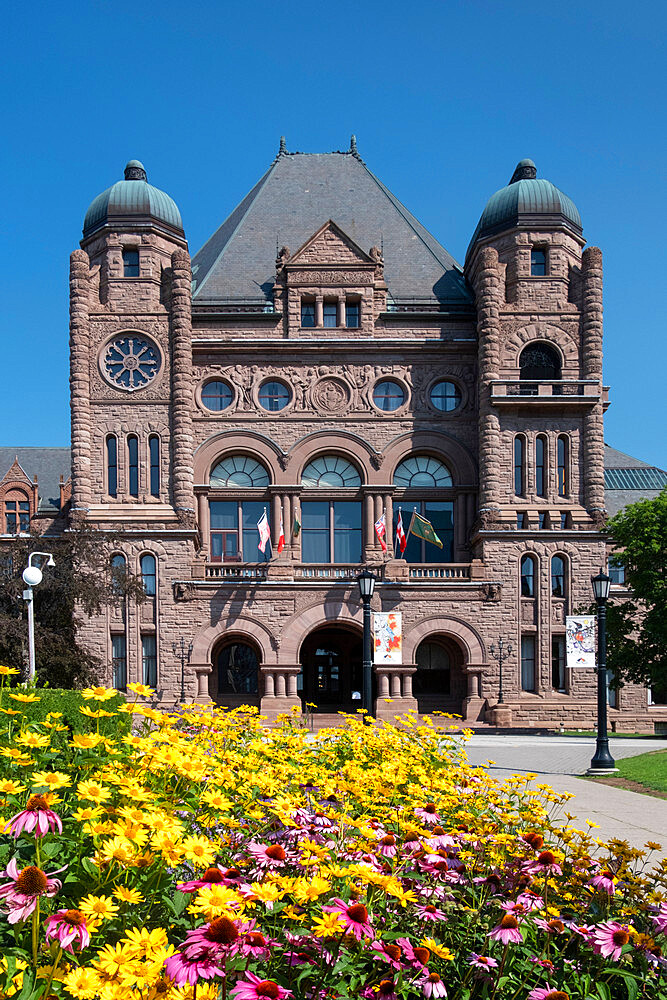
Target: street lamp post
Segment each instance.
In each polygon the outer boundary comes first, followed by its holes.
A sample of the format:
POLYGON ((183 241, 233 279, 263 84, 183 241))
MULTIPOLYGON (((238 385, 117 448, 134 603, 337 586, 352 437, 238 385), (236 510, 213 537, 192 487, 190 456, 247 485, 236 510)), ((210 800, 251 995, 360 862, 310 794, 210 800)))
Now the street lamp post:
POLYGON ((371 612, 370 606, 375 587, 376 575, 366 568, 357 577, 360 595, 363 605, 363 652, 362 656, 363 674, 362 708, 368 716, 372 716, 372 659, 371 612))
POLYGON ((512 648, 511 644, 505 645, 503 638, 499 638, 497 650, 493 643, 490 647, 491 654, 497 659, 499 666, 499 687, 498 704, 504 704, 503 681, 503 660, 512 654, 512 648))
POLYGON ((610 753, 607 730, 607 679, 606 656, 606 604, 610 592, 611 578, 601 569, 599 575, 590 578, 597 607, 598 643, 598 662, 597 666, 598 694, 598 709, 596 751, 591 763, 588 774, 605 773, 616 770, 615 762, 610 753))
POLYGON ((185 701, 185 664, 190 662, 193 649, 193 644, 191 640, 187 645, 182 635, 179 643, 173 642, 172 645, 174 656, 180 660, 181 668, 181 691, 180 698, 182 705, 185 701))
POLYGON ((43 576, 41 569, 33 564, 33 560, 37 557, 43 557, 47 559, 46 566, 55 567, 55 562, 51 553, 43 552, 34 552, 29 555, 28 565, 23 572, 22 577, 26 587, 22 595, 27 604, 28 624, 29 663, 28 674, 28 682, 32 683, 35 676, 35 648, 34 625, 34 599, 33 588, 42 582, 43 576))

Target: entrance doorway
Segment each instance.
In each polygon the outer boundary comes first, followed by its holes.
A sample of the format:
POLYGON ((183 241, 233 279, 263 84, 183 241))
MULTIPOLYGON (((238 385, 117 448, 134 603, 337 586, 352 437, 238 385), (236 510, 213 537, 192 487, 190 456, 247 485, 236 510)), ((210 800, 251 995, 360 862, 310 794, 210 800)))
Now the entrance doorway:
POLYGON ((362 679, 362 640, 357 632, 337 626, 320 628, 307 637, 301 648, 300 660, 302 667, 300 695, 304 704, 311 703, 317 706, 316 711, 328 712, 337 711, 355 711, 361 707, 362 679))
POLYGON ((458 715, 462 713, 463 702, 466 696, 466 680, 463 669, 464 659, 461 648, 446 635, 433 635, 424 640, 417 648, 415 656, 416 671, 413 677, 413 692, 417 700, 420 714, 439 710, 458 715))
POLYGON ((213 669, 209 679, 209 694, 215 702, 231 708, 243 705, 259 706, 259 657, 254 647, 246 642, 230 639, 217 648, 213 656, 213 669))

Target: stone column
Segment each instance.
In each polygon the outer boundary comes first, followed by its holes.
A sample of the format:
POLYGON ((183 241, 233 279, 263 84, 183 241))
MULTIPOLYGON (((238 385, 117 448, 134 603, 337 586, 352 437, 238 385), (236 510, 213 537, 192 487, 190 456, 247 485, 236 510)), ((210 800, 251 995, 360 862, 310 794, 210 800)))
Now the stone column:
POLYGON ((501 471, 507 467, 510 457, 502 455, 501 448, 500 423, 497 411, 491 402, 491 381, 498 378, 500 359, 500 310, 503 298, 502 282, 496 248, 486 247, 480 251, 479 269, 475 278, 475 288, 478 319, 479 355, 479 474, 480 478, 479 509, 483 520, 494 521, 499 508, 501 489, 501 471))
POLYGON ((275 546, 275 555, 278 555, 277 550, 278 541, 280 536, 280 524, 282 508, 282 497, 278 494, 274 494, 272 498, 272 510, 273 532, 272 544, 275 546))
POLYGON ((292 506, 292 498, 288 493, 283 496, 283 513, 285 536, 285 550, 287 553, 291 553, 292 547, 292 532, 293 522, 291 510, 292 506))
POLYGON ((194 526, 194 509, 192 456, 194 451, 194 441, 192 427, 192 340, 191 317, 191 271, 189 254, 185 250, 177 249, 172 255, 171 326, 172 352, 172 385, 171 392, 172 426, 172 486, 174 507, 181 522, 189 526, 194 526))
POLYGON ((210 664, 190 664, 190 669, 194 672, 196 680, 196 691, 195 700, 199 703, 210 703, 212 700, 209 693, 208 686, 208 680, 213 668, 210 664))
MULTIPOLYGON (((89 258, 84 250, 76 250, 70 256, 70 378, 72 490, 71 510, 74 517, 85 517, 91 502, 91 425, 90 402, 90 344, 89 311, 90 307, 89 258)), ((106 462, 106 453, 102 458, 106 462)))
POLYGON ((278 714, 292 711, 295 707, 301 709, 301 702, 297 689, 297 682, 298 676, 301 671, 301 664, 270 664, 261 666, 260 671, 263 683, 262 687, 263 693, 260 703, 260 712, 273 722, 278 714))
POLYGON ((366 494, 363 501, 364 519, 364 538, 363 543, 364 560, 366 561, 370 559, 375 548, 376 537, 374 530, 374 496, 371 494, 366 494))
MULTIPOLYGON (((582 307, 583 345, 583 379, 598 379, 600 400, 583 418, 583 472, 584 504, 595 520, 602 521, 605 513, 603 411, 602 397, 603 327, 603 274, 601 249, 589 246, 582 254, 583 297, 582 307)), ((571 468, 575 457, 570 455, 571 468)))
POLYGON ((340 328, 345 328, 345 296, 337 298, 337 326, 340 328))
POLYGON ((315 302, 315 326, 319 328, 323 327, 323 295, 317 295, 315 302))

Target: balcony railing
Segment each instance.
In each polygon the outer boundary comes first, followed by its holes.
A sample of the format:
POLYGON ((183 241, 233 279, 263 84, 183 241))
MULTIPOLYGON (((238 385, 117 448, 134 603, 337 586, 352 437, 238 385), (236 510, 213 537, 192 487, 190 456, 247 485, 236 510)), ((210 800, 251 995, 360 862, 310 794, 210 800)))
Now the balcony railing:
POLYGON ((509 379, 507 380, 492 380, 491 385, 491 402, 497 405, 533 405, 546 403, 552 405, 593 405, 600 400, 600 383, 596 380, 539 380, 509 379))
POLYGON ((457 580, 466 581, 470 579, 470 564, 409 564, 409 580, 457 580))
MULTIPOLYGON (((307 564, 296 564, 294 568, 294 578, 299 580, 328 581, 337 581, 342 582, 355 580, 363 567, 358 564, 327 564, 323 565, 307 564)), ((373 566, 373 570, 379 579, 384 579, 383 566, 373 566)))
POLYGON ((266 579, 267 573, 267 563, 259 563, 255 564, 245 563, 220 563, 208 563, 205 568, 205 579, 210 580, 232 581, 261 580, 266 579))
MULTIPOLYGON (((465 582, 470 580, 470 563, 446 563, 413 564, 400 561, 400 569, 387 572, 387 566, 383 564, 375 564, 372 568, 378 580, 388 582, 393 580, 457 582, 465 582)), ((360 564, 313 564, 295 563, 290 566, 281 566, 282 572, 275 575, 274 582, 297 582, 345 583, 355 581, 362 567, 360 564)), ((216 562, 206 564, 204 580, 225 583, 259 582, 267 580, 269 563, 228 563, 216 562)))

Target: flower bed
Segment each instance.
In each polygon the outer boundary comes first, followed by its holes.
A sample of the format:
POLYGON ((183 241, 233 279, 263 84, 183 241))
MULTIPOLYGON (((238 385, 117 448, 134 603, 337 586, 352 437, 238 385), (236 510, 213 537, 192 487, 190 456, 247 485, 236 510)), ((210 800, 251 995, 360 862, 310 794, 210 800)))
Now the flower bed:
MULTIPOLYGON (((460 742, 433 725, 366 726, 355 716, 343 728, 310 735, 289 717, 274 729, 263 729, 254 710, 227 712, 196 706, 181 716, 162 714, 136 704, 120 707, 142 724, 117 740, 94 733, 73 734, 53 716, 26 724, 17 700, 1 735, 0 826, 0 996, 118 1000, 152 1000, 157 997, 239 1000, 448 997, 452 1000, 623 1000, 667 998, 665 948, 667 865, 649 871, 650 854, 617 842, 601 849, 590 833, 556 827, 552 821, 565 799, 543 785, 537 794, 526 789, 526 775, 499 783, 467 763, 460 742)), ((88 703, 103 708, 109 692, 95 688, 88 703)))

